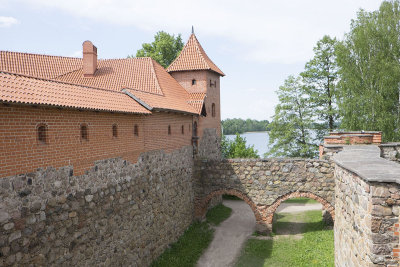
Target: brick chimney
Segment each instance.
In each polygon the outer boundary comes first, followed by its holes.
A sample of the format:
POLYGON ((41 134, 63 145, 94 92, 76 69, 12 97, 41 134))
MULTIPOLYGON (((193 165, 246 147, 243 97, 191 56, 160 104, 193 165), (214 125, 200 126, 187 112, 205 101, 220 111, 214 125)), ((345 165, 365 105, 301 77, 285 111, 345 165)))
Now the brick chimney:
POLYGON ((93 77, 95 72, 97 68, 97 48, 89 41, 85 41, 83 44, 83 73, 84 77, 93 77))

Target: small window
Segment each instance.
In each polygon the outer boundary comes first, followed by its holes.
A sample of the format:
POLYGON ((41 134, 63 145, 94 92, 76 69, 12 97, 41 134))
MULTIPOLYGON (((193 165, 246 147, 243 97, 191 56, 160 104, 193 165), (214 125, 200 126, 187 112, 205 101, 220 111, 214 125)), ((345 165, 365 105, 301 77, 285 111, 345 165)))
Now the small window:
POLYGON ((37 129, 38 139, 39 142, 43 144, 46 144, 47 142, 47 129, 46 125, 39 125, 37 129))
POLYGON ((88 130, 87 125, 83 125, 85 124, 81 125, 80 129, 81 137, 82 140, 86 140, 87 142, 88 138, 88 130))
POLYGON ((216 115, 215 107, 215 103, 212 103, 212 110, 211 114, 212 112, 212 117, 215 117, 216 115))
POLYGON ((197 122, 194 122, 193 127, 193 136, 197 137, 197 122))
POLYGON ((168 125, 168 135, 171 135, 171 127, 172 126, 168 125))
POLYGON ((184 125, 182 125, 181 128, 181 133, 184 134, 184 125))
POLYGON ((116 137, 114 138, 118 137, 118 131, 117 126, 115 123, 112 127, 112 133, 113 137, 116 137))
POLYGON ((139 135, 139 130, 138 125, 134 125, 134 135, 137 136, 139 135))
POLYGON ((194 78, 192 81, 192 85, 196 85, 196 80, 194 78))

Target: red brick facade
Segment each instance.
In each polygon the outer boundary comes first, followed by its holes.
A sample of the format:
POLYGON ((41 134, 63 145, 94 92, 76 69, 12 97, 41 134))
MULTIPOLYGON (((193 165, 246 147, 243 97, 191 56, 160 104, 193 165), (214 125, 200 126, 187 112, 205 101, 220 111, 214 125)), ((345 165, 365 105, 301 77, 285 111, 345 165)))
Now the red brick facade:
POLYGON ((174 113, 157 112, 151 115, 139 115, 116 113, 81 111, 76 110, 1 104, 0 109, 0 162, 0 177, 25 173, 34 171, 38 168, 43 168, 51 166, 56 168, 70 165, 74 166, 74 175, 81 175, 97 161, 109 158, 121 157, 131 162, 135 162, 140 154, 145 151, 160 149, 170 152, 175 149, 191 144, 193 116, 174 113), (44 144, 38 140, 38 128, 41 124, 46 126, 46 143, 44 144), (87 140, 81 138, 81 125, 87 125, 87 140), (113 125, 117 125, 117 137, 113 137, 113 125), (134 125, 138 125, 138 136, 134 134, 134 125), (168 125, 170 125, 172 134, 168 135, 168 125), (182 135, 182 125, 185 131, 182 135))
POLYGON ((184 88, 189 92, 194 93, 206 93, 206 97, 204 103, 206 110, 207 116, 203 116, 199 117, 198 135, 201 139, 204 129, 211 128, 216 129, 218 134, 221 135, 221 117, 220 106, 221 108, 220 99, 220 76, 213 72, 205 70, 201 70, 199 71, 190 71, 172 72, 171 74, 180 84, 184 88), (212 108, 213 103, 215 106, 215 111, 213 115, 212 108))

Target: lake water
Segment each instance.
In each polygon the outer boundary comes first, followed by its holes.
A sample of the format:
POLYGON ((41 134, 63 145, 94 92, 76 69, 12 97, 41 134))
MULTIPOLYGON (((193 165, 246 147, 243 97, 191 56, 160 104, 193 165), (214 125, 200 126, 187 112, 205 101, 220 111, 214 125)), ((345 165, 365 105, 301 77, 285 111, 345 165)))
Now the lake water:
MULTIPOLYGON (((261 158, 263 158, 265 153, 269 150, 268 147, 269 137, 268 132, 249 132, 241 134, 241 137, 245 137, 247 146, 252 145, 254 145, 254 148, 258 150, 258 153, 261 158)), ((233 140, 235 139, 235 135, 226 135, 227 140, 233 140)))

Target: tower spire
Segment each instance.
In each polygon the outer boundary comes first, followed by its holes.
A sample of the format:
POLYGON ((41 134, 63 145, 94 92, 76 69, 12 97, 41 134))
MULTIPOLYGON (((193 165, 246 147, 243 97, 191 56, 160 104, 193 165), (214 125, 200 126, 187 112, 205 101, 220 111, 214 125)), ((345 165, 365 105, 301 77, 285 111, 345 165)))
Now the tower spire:
POLYGON ((192 34, 194 34, 194 28, 192 24, 192 34))

